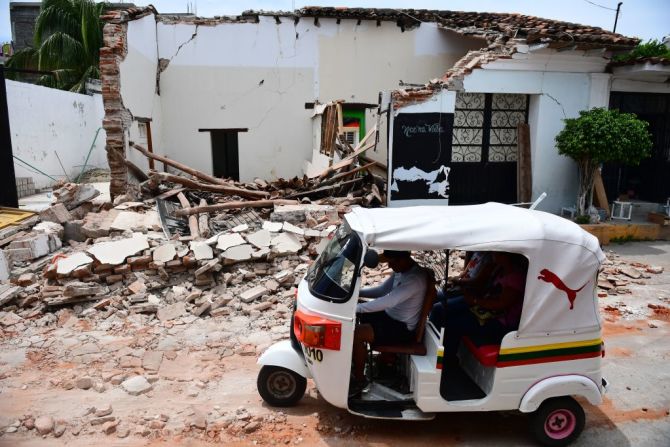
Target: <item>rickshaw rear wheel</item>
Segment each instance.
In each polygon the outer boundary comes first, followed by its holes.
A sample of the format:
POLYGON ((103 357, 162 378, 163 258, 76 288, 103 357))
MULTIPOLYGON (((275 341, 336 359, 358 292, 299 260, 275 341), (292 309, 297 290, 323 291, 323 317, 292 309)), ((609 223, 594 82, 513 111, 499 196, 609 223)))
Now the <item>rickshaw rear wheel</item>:
POLYGON ((257 389, 262 398, 271 406, 282 407, 294 406, 304 395, 306 388, 306 378, 295 372, 286 368, 266 365, 262 367, 258 375, 257 382, 257 389))
POLYGON ((585 424, 585 414, 580 404, 575 399, 566 396, 548 399, 543 402, 538 409, 532 414, 531 429, 534 436, 541 444, 552 447, 565 446, 569 444, 577 438, 581 433, 585 424))

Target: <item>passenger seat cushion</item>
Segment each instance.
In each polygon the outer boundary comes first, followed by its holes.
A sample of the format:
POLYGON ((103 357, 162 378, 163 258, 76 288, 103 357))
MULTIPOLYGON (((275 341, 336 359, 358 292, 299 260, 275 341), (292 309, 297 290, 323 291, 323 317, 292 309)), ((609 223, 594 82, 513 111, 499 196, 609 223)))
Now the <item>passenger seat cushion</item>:
POLYGON ((495 345, 489 344, 478 346, 468 337, 464 336, 462 339, 463 342, 468 349, 483 366, 494 366, 496 365, 499 352, 500 348, 500 345, 495 345))

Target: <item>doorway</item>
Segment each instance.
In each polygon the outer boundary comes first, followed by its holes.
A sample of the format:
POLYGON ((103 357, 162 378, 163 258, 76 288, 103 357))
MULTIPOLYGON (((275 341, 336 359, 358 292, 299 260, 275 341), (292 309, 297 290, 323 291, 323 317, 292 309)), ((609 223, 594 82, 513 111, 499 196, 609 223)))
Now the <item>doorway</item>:
POLYGON ((245 132, 249 130, 237 128, 235 129, 199 129, 200 132, 209 132, 210 134, 212 153, 212 172, 215 177, 228 178, 239 181, 240 177, 239 172, 239 142, 238 133, 245 132))

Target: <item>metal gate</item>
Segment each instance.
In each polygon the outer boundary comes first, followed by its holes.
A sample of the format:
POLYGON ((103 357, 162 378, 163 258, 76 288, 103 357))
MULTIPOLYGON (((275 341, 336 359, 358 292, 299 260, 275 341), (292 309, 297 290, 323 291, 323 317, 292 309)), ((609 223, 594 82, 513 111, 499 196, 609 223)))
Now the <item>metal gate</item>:
POLYGON ((470 204, 494 201, 505 203, 513 203, 517 201, 517 124, 526 123, 528 118, 528 95, 515 94, 457 93, 451 148, 449 184, 450 188, 450 205, 470 204))
POLYGON ((612 92, 610 96, 610 108, 619 110, 623 112, 634 113, 640 118, 648 122, 653 144, 651 157, 641 162, 639 166, 628 166, 615 163, 606 163, 603 168, 603 180, 609 202, 617 199, 622 194, 628 194, 633 198, 652 202, 665 203, 670 196, 670 94, 644 93, 612 92))

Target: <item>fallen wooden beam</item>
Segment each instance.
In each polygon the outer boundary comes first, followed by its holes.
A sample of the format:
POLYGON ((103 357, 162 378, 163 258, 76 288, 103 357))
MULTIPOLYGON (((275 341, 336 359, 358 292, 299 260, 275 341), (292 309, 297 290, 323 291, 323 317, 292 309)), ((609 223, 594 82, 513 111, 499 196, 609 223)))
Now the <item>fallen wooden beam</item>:
MULTIPOLYGON (((200 236, 199 229, 198 220, 197 216, 193 215, 189 215, 188 220, 189 224, 189 228, 191 236, 194 240, 200 236)), ((177 194, 178 200, 182 206, 183 210, 187 210, 191 209, 190 203, 182 192, 177 194)))
POLYGON ((231 185, 228 181, 203 173, 188 166, 163 156, 151 153, 141 146, 131 141, 130 145, 148 158, 160 161, 179 170, 212 184, 223 185, 231 185))
POLYGON ((322 172, 319 176, 320 179, 324 179, 334 172, 347 166, 353 163, 355 157, 361 154, 376 145, 376 142, 371 142, 365 146, 358 149, 356 151, 337 163, 333 164, 333 165, 322 172))
POLYGON ((367 164, 343 173, 338 174, 332 177, 327 179, 319 185, 322 186, 329 185, 339 180, 350 176, 358 172, 366 170, 377 164, 375 161, 373 161, 367 164))
POLYGON ((169 182, 179 184, 188 188, 204 191, 222 193, 232 195, 237 195, 241 197, 252 199, 260 199, 269 197, 270 193, 262 191, 253 191, 232 186, 226 185, 213 185, 199 182, 177 175, 166 173, 162 173, 154 171, 150 171, 149 176, 154 182, 169 182))
POLYGON ((299 204, 299 201, 291 200, 278 199, 274 200, 242 201, 229 202, 220 204, 197 207, 188 209, 176 210, 175 215, 180 216, 184 216, 202 213, 208 213, 231 209, 250 208, 259 208, 272 207, 276 205, 290 205, 299 204))
MULTIPOLYGON (((205 238, 209 237, 210 230, 209 227, 209 213, 201 213, 198 217, 198 222, 200 235, 205 238)), ((201 199, 199 205, 200 208, 206 207, 208 202, 204 199, 201 199)))

